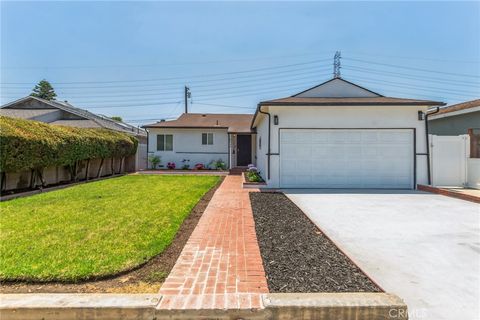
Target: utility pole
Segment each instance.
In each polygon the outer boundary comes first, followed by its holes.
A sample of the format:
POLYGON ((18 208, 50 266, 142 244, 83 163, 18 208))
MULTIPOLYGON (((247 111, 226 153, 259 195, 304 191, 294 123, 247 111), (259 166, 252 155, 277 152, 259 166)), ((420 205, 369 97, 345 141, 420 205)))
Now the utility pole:
POLYGON ((191 93, 189 87, 185 86, 184 92, 185 96, 185 113, 188 113, 188 98, 192 97, 191 96, 191 93))
POLYGON ((341 73, 340 71, 341 67, 341 61, 340 63, 341 56, 341 52, 337 50, 334 56, 334 62, 333 67, 334 65, 333 76, 335 78, 341 78, 341 73))

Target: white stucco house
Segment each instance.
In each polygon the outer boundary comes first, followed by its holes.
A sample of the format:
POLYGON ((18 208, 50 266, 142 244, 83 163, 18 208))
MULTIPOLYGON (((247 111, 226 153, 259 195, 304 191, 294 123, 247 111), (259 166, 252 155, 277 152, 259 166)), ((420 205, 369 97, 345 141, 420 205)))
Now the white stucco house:
POLYGON ((228 168, 243 167, 255 162, 255 141, 252 137, 254 133, 251 128, 253 114, 205 114, 183 113, 178 119, 170 121, 162 121, 144 126, 148 131, 148 154, 160 156, 163 167, 169 162, 175 163, 177 169, 188 163, 191 168, 200 163, 206 167, 213 161, 222 160, 228 168))
POLYGON ((167 121, 145 126, 149 132, 149 151, 161 156, 163 162, 172 161, 178 162, 186 158, 190 158, 190 163, 203 162, 220 157, 226 160, 230 169, 252 163, 256 165, 269 188, 364 188, 415 189, 417 184, 428 184, 429 176, 425 120, 427 111, 430 107, 445 105, 442 102, 386 97, 340 78, 335 78, 287 98, 260 102, 254 115, 184 114, 174 121, 167 121))

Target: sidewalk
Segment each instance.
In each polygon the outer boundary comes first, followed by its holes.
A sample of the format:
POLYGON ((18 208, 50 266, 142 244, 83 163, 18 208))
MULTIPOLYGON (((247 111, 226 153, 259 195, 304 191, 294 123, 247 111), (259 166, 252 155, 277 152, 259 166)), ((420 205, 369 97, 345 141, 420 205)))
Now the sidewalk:
POLYGON ((242 181, 241 176, 228 175, 214 195, 171 272, 160 290, 163 298, 159 305, 159 309, 242 309, 261 308, 261 293, 269 293, 256 236, 252 211, 248 193, 255 190, 242 189, 242 181))

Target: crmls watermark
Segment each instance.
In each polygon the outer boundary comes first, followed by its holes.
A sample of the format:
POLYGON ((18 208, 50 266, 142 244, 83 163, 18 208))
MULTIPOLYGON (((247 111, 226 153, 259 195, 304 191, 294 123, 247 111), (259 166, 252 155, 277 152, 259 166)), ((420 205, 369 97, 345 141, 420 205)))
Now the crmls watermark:
POLYGON ((423 308, 415 309, 410 309, 406 310, 401 308, 397 309, 394 308, 389 310, 389 317, 392 319, 407 319, 411 320, 422 319, 426 319, 428 314, 427 309, 423 308))

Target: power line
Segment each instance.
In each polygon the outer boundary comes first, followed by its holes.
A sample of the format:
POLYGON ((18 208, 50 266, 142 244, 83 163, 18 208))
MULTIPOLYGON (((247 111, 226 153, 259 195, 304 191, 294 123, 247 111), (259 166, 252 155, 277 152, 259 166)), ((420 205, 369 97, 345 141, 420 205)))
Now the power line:
MULTIPOLYGON (((134 103, 151 102, 158 100, 150 98, 146 100, 133 99, 109 100, 83 100, 78 104, 93 104, 95 105, 105 103, 115 103, 130 102, 134 103)), ((211 94, 203 94, 197 95, 193 90, 193 98, 200 97, 208 97, 215 96, 215 97, 234 94, 241 93, 254 93, 259 91, 257 90, 224 90, 219 93, 213 95, 211 94)), ((304 82, 298 83, 288 83, 283 85, 277 86, 263 87, 260 91, 271 89, 279 89, 275 92, 283 91, 283 89, 287 89, 293 86, 299 86, 306 87, 312 84, 309 82, 304 82)), ((168 96, 162 96, 163 99, 170 98, 176 98, 180 95, 170 95, 168 96)), ((221 90, 214 90, 214 92, 218 92, 221 90)), ((206 93, 213 91, 211 89, 210 91, 206 91, 206 93)), ((236 89, 234 86, 230 89, 236 89)))
MULTIPOLYGON (((259 91, 260 90, 226 90, 220 92, 222 93, 210 94, 198 94, 194 91, 192 91, 192 95, 193 99, 197 98, 206 97, 213 97, 211 96, 218 97, 234 94, 246 94, 251 93, 255 94, 257 92, 263 92, 264 90, 277 89, 279 89, 278 90, 272 92, 275 92, 284 91, 282 90, 290 88, 293 86, 296 87, 306 87, 311 85, 311 82, 304 82, 300 83, 292 83, 278 86, 264 87, 259 91)), ((108 101, 109 102, 122 102, 120 101, 108 101)), ((106 102, 106 101, 102 101, 102 102, 106 102)), ((124 101, 126 100, 121 100, 124 101)))
MULTIPOLYGON (((96 106, 92 107, 88 107, 88 109, 92 109, 111 108, 131 108, 135 107, 152 106, 162 105, 179 103, 183 102, 181 101, 163 101, 165 102, 145 103, 138 104, 118 105, 96 106)), ((81 104, 85 104, 83 103, 78 103, 81 104)))
POLYGON ((254 107, 238 106, 227 105, 219 104, 215 104, 203 102, 200 102, 196 101, 192 104, 196 105, 194 104, 209 106, 223 107, 228 108, 248 109, 255 109, 256 107, 255 105, 254 107))
MULTIPOLYGON (((261 71, 276 69, 285 68, 295 66, 305 65, 328 61, 332 59, 319 59, 306 62, 268 67, 252 69, 237 71, 221 73, 211 74, 197 75, 177 77, 150 79, 123 80, 96 81, 87 81, 65 82, 53 82, 59 84, 96 84, 125 83, 138 82, 148 82, 159 81, 174 80, 185 79, 186 77, 190 78, 209 77, 226 75, 247 73, 261 71)), ((30 83, 11 83, 5 82, 5 84, 22 85, 30 85, 30 83)))
POLYGON ((140 68, 144 67, 167 66, 175 66, 205 64, 214 64, 231 63, 247 61, 269 60, 276 59, 281 59, 294 57, 309 56, 317 55, 320 53, 329 53, 326 51, 321 52, 289 55, 262 57, 240 59, 224 60, 201 61, 191 62, 170 63, 158 64, 127 65, 111 65, 77 66, 24 66, 2 67, 0 69, 71 69, 104 68, 140 68))
MULTIPOLYGON (((445 96, 445 91, 441 90, 436 90, 432 89, 426 90, 417 88, 419 87, 411 86, 395 85, 386 83, 381 81, 364 80, 360 80, 367 83, 381 84, 383 86, 398 88, 411 89, 415 91, 421 90, 421 92, 427 92, 440 93, 445 96)), ((461 94, 455 93, 449 93, 449 95, 451 95, 465 98, 465 96, 474 97, 476 97, 476 95, 461 94)))
MULTIPOLYGON (((233 89, 255 87, 262 86, 266 84, 290 83, 290 82, 298 80, 317 80, 321 76, 327 75, 328 73, 322 74, 315 71, 307 73, 310 76, 302 77, 293 77, 272 81, 265 82, 265 80, 261 80, 249 79, 232 83, 227 82, 224 84, 231 85, 237 83, 248 83, 244 85, 237 85, 233 87, 226 87, 219 85, 197 85, 189 86, 194 90, 199 89, 200 91, 205 92, 233 89), (208 89, 201 89, 203 87, 208 89)), ((90 98, 105 98, 128 97, 151 96, 157 96, 164 97, 163 92, 172 93, 173 89, 155 90, 148 89, 150 90, 135 90, 135 93, 131 94, 118 94, 106 93, 97 95, 85 94, 69 94, 62 91, 58 92, 58 96, 64 96, 71 99, 74 98, 81 98, 85 97, 90 98), (144 91, 148 92, 155 91, 155 93, 139 93, 144 91)), ((179 93, 181 92, 181 87, 176 87, 179 93)), ((270 77, 267 79, 276 79, 279 77, 270 77)))
POLYGON ((459 90, 454 90, 446 88, 433 87, 402 82, 394 82, 383 80, 367 78, 363 77, 359 77, 357 76, 356 78, 361 80, 362 81, 381 81, 381 83, 389 83, 395 85, 404 85, 411 86, 414 88, 420 88, 429 89, 440 90, 448 92, 463 94, 479 94, 480 96, 480 91, 475 92, 459 90))
MULTIPOLYGON (((203 96, 200 97, 204 98, 208 98, 209 100, 224 99, 239 97, 245 97, 255 95, 277 93, 284 90, 270 90, 268 91, 245 92, 240 94, 234 94, 227 96, 215 95, 203 96)), ((168 101, 170 102, 165 101, 152 103, 141 103, 139 104, 135 103, 131 103, 127 105, 111 105, 105 106, 91 107, 88 109, 105 108, 130 108, 146 106, 154 106, 164 104, 170 104, 182 102, 182 100, 178 101, 168 101)), ((291 90, 297 90, 305 87, 305 85, 301 85, 303 86, 290 87, 291 90)), ((192 95, 194 98, 199 96, 192 95)))
POLYGON ((455 73, 445 72, 432 70, 417 68, 412 67, 395 65, 377 62, 374 62, 360 59, 352 58, 343 58, 343 59, 355 61, 370 64, 385 66, 389 67, 396 68, 411 70, 425 72, 440 74, 449 75, 460 77, 479 78, 480 78, 480 76, 476 75, 472 75, 455 73))
POLYGON ((399 59, 414 60, 422 60, 426 61, 445 62, 461 63, 472 64, 480 64, 480 60, 472 60, 468 61, 464 60, 455 60, 443 59, 433 58, 417 57, 413 57, 390 55, 380 55, 373 53, 367 53, 353 52, 349 51, 349 54, 373 57, 386 58, 390 59, 391 58, 399 59))
POLYGON ((393 76, 406 79, 420 80, 425 81, 425 80, 432 81, 445 84, 467 86, 474 87, 478 87, 480 84, 475 84, 472 82, 468 82, 460 80, 453 80, 434 78, 426 76, 413 75, 409 74, 382 70, 366 68, 353 65, 343 66, 343 69, 355 71, 360 72, 365 72, 382 75, 390 77, 394 77, 393 76))
MULTIPOLYGON (((235 81, 238 82, 243 82, 250 81, 253 79, 271 79, 272 75, 285 74, 295 74, 299 71, 308 70, 310 72, 298 73, 298 75, 305 74, 309 74, 329 70, 329 68, 321 68, 312 69, 312 67, 308 67, 304 68, 299 68, 291 70, 285 70, 255 75, 246 75, 234 77, 221 78, 215 79, 191 80, 188 81, 189 85, 197 82, 202 83, 215 82, 219 82, 224 83, 229 80, 246 79, 242 81, 235 81)), ((84 86, 76 87, 67 87, 55 86, 56 89, 67 90, 74 89, 78 89, 82 90, 87 89, 96 89, 113 88, 122 90, 122 88, 131 88, 156 87, 160 86, 166 89, 166 86, 183 86, 186 81, 181 82, 160 84, 125 85, 104 86, 82 87, 84 86)), ((2 88, 9 89, 26 89, 30 90, 32 86, 15 87, 5 86, 4 87, 2 83, 2 88)), ((211 86, 215 84, 208 85, 204 84, 203 86, 211 86)), ((158 89, 149 89, 151 92, 158 89)))

